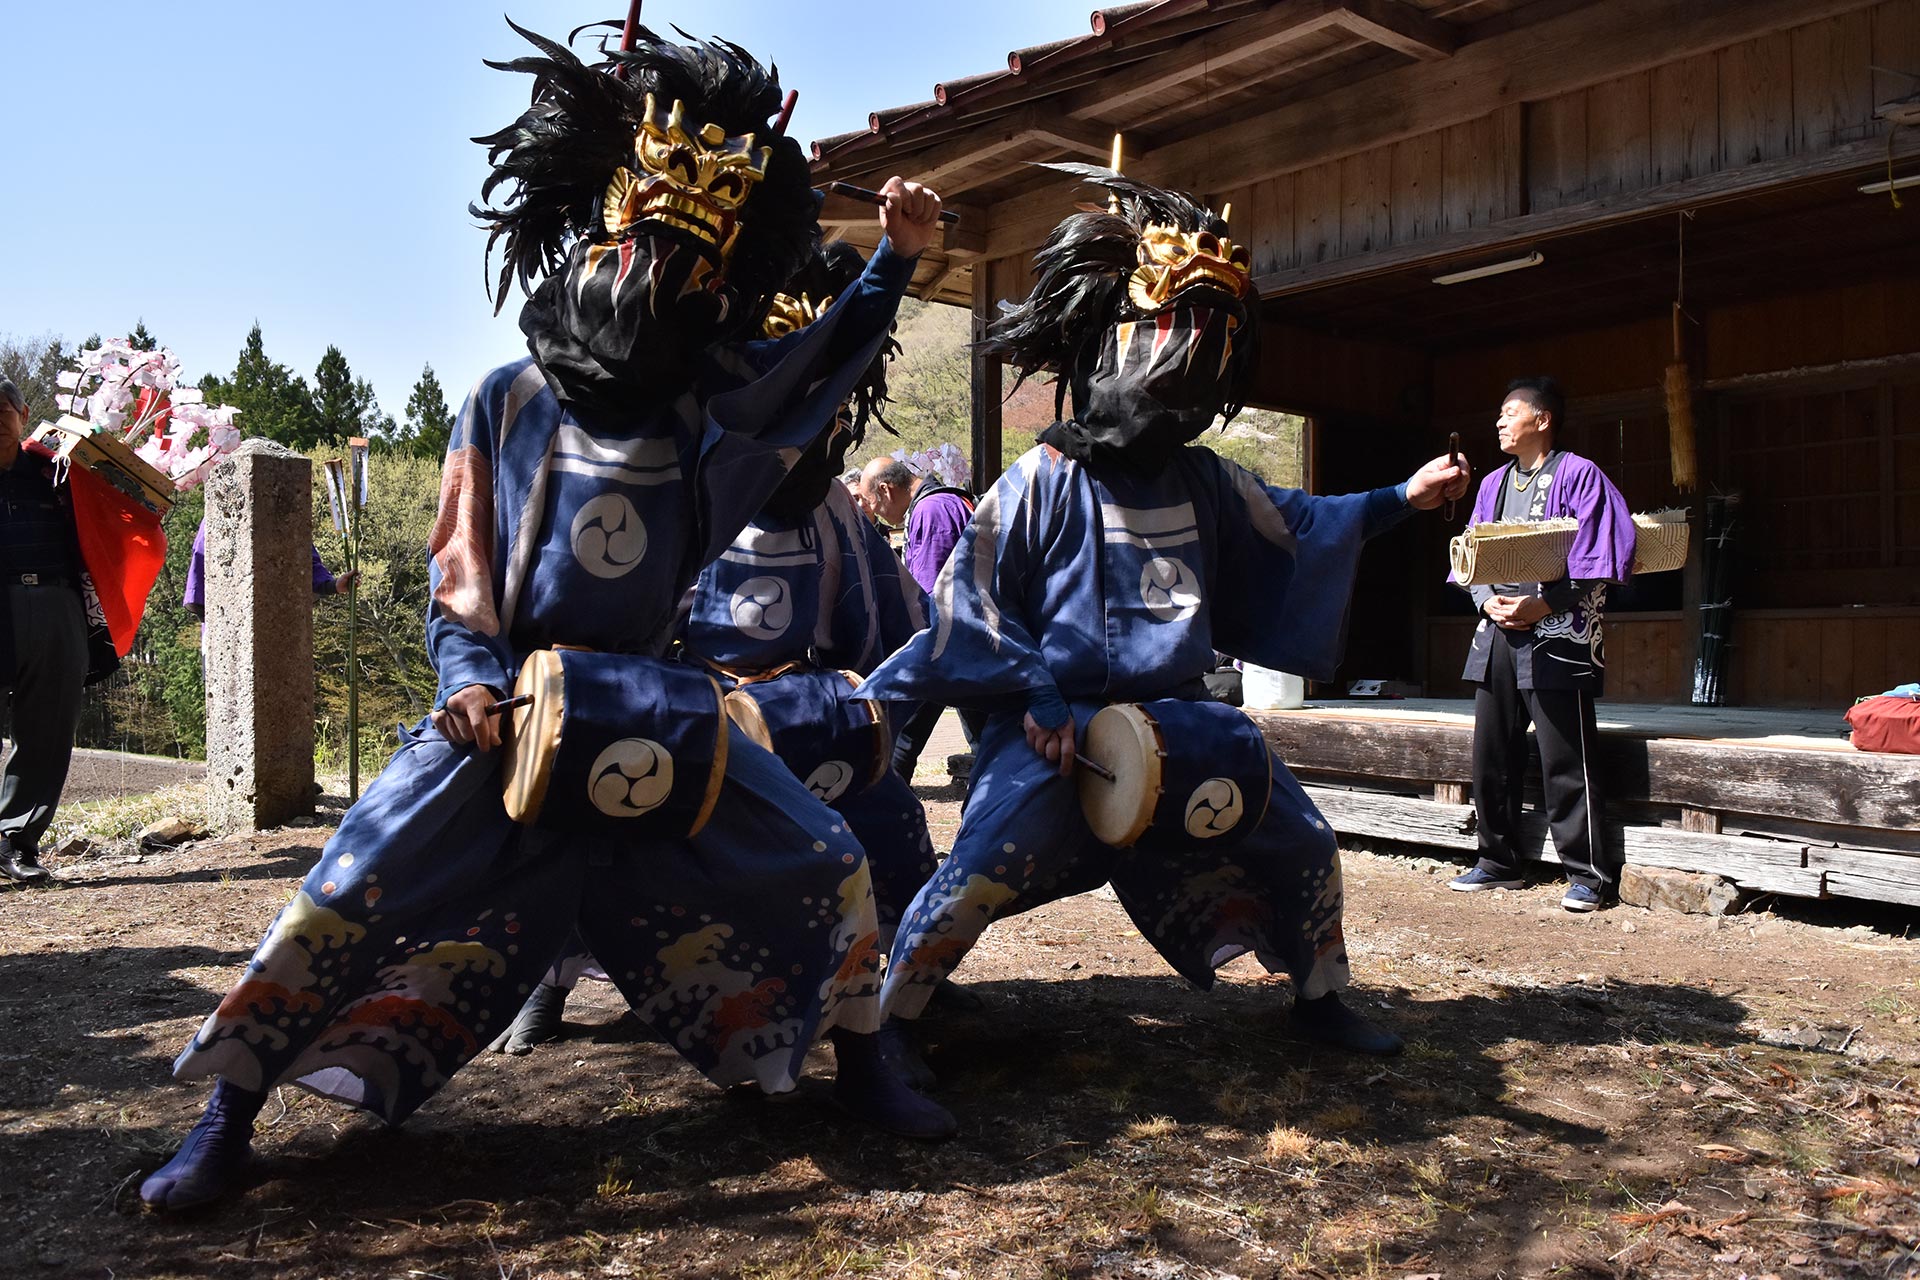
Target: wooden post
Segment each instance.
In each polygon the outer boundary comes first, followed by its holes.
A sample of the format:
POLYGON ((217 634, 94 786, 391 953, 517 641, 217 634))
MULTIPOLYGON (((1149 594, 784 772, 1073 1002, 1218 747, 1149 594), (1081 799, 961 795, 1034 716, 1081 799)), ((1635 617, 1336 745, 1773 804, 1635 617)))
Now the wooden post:
POLYGON ((1681 830, 1689 832, 1705 834, 1719 834, 1722 829, 1721 814, 1717 811, 1682 806, 1680 810, 1681 830))
MULTIPOLYGON (((970 356, 971 410, 971 453, 973 487, 976 493, 985 493, 1001 474, 1003 371, 999 362, 974 351, 970 356)), ((974 262, 972 276, 972 332, 975 340, 982 338, 995 313, 992 263, 983 260, 974 262)))
POLYGON ((1461 782, 1436 782, 1433 789, 1433 800, 1438 803, 1456 805, 1464 805, 1469 803, 1469 785, 1461 782))

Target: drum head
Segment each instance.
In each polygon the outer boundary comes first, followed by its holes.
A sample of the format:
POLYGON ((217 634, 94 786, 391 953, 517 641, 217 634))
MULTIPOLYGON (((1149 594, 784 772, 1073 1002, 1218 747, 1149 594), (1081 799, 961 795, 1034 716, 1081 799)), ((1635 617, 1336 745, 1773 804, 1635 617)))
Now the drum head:
POLYGON ((726 714, 750 741, 770 752, 774 750, 772 735, 757 701, 749 694, 737 689, 725 694, 723 704, 726 714))
POLYGON ((510 819, 529 824, 537 819, 549 787, 562 724, 565 718, 563 669, 558 653, 541 649, 529 655, 518 676, 513 691, 515 696, 533 695, 533 703, 512 709, 504 737, 505 806, 510 819))
POLYGON ((1157 725, 1149 714, 1135 704, 1115 704, 1104 708, 1094 715, 1079 746, 1084 753, 1116 775, 1111 782, 1085 769, 1076 770, 1079 797, 1086 820, 1096 838, 1111 846, 1124 848, 1136 843, 1149 826, 1162 791, 1164 750, 1157 725))

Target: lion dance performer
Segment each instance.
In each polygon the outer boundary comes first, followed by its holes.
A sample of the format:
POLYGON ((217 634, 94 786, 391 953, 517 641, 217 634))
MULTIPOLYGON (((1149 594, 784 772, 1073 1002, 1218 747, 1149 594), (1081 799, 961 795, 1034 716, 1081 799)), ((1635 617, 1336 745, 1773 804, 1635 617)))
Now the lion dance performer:
MULTIPOLYGON (((865 676, 923 625, 918 591, 877 528, 859 512, 838 477, 849 450, 860 445, 869 422, 885 422, 887 344, 874 360, 830 430, 817 437, 761 510, 699 578, 680 628, 682 656, 711 670, 753 704, 798 777, 853 830, 869 856, 883 946, 890 941, 901 913, 935 869, 924 805, 892 767, 889 724, 856 699, 847 672, 865 676)), ((861 274, 861 259, 851 244, 827 244, 773 305, 765 325, 769 336, 785 336, 814 322, 861 274)), ((576 950, 536 990, 496 1048, 517 1055, 560 1036, 565 999, 577 977, 604 971, 576 950)))
MULTIPOLYGON (((401 1123, 509 1021, 576 926, 651 1031, 715 1081, 791 1089, 810 1043, 831 1031, 840 1067, 835 1095, 852 1111, 886 1121, 932 1106, 897 1080, 879 1052, 877 925, 864 851, 776 758, 732 732, 708 750, 728 763, 709 824, 692 839, 567 835, 510 821, 503 806, 498 727, 487 711, 533 652, 561 645, 658 659, 670 641, 678 603, 707 561, 724 550, 834 413, 886 338, 900 297, 939 214, 936 195, 896 179, 885 187, 884 239, 860 279, 817 324, 778 342, 757 337, 770 300, 813 250, 817 207, 799 146, 768 121, 782 107, 779 84, 745 49, 720 41, 677 45, 630 26, 632 39, 591 67, 560 45, 522 31, 540 53, 502 66, 536 77, 531 109, 483 142, 494 166, 482 199, 507 191, 501 206, 474 209, 505 249, 496 298, 515 276, 532 292, 520 318, 532 355, 482 377, 457 420, 443 476, 440 515, 430 539, 432 599, 426 637, 440 679, 436 713, 413 728, 270 929, 243 976, 178 1058, 176 1076, 219 1078, 204 1115, 176 1155, 141 1187, 148 1205, 175 1210, 223 1196, 243 1174, 254 1118, 269 1088, 291 1081, 401 1123)), ((624 768, 550 801, 618 814, 651 780, 628 783, 624 768)))
POLYGON ((1294 1024, 1306 1036, 1362 1052, 1395 1053, 1401 1042, 1340 1003, 1348 979, 1337 842, 1312 802, 1239 711, 1202 700, 1215 649, 1278 668, 1327 678, 1334 667, 1362 543, 1467 480, 1442 458, 1402 484, 1360 494, 1323 498, 1272 487, 1192 441, 1223 412, 1230 419, 1240 408, 1257 318, 1244 249, 1229 242, 1225 221, 1188 197, 1085 166, 1060 166, 1112 192, 1110 210, 1077 212, 1058 225, 1037 255, 1037 286, 995 324, 983 346, 1023 371, 1057 374, 1056 422, 983 499, 930 597, 930 624, 861 686, 863 697, 979 704, 991 710, 955 849, 909 907, 893 945, 886 987, 888 1013, 912 1018, 994 919, 1110 883, 1141 932, 1180 975, 1207 989, 1218 966, 1247 950, 1295 983, 1294 1024), (1093 716, 1111 703, 1149 704, 1164 723, 1199 718, 1199 737, 1165 744, 1170 757, 1199 757, 1201 776, 1231 771, 1210 762, 1234 735, 1248 778, 1208 777, 1169 848, 1114 847, 1097 840, 1076 796, 1075 751, 1093 716), (1211 838, 1237 825, 1238 841, 1211 838))

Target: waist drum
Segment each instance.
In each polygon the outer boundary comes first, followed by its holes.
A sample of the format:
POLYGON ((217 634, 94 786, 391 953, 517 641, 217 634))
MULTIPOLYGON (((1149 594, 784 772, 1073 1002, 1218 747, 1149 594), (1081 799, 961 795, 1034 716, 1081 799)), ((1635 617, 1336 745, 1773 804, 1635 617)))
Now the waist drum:
POLYGON ((1166 699, 1147 702, 1108 705, 1092 717, 1079 749, 1116 776, 1110 781, 1085 768, 1075 771, 1082 810, 1096 838, 1111 846, 1173 851, 1203 840, 1229 845, 1255 830, 1266 814, 1272 779, 1271 754, 1256 724, 1240 710, 1222 703, 1166 699))
POLYGON ((505 735, 505 806, 510 817, 521 823, 571 833, 679 838, 696 834, 710 818, 725 776, 728 739, 721 686, 710 676, 694 668, 649 657, 563 649, 537 651, 529 656, 516 679, 514 695, 532 695, 532 704, 513 709, 505 735))
POLYGON ((727 712, 748 737, 780 758, 807 788, 826 803, 863 790, 882 779, 891 766, 892 732, 883 704, 851 696, 860 678, 852 672, 801 668, 765 680, 745 681, 726 695, 727 712))

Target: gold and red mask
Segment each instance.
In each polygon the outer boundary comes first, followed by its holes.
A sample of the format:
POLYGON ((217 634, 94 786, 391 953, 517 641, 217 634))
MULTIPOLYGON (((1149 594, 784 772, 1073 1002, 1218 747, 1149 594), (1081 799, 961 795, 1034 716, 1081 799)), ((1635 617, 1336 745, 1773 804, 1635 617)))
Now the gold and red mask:
POLYGON ((1205 287, 1220 291, 1243 304, 1252 296, 1249 250, 1212 231, 1184 231, 1173 225, 1152 223, 1144 227, 1137 248, 1139 264, 1128 279, 1128 300, 1143 315, 1156 314, 1189 289, 1205 287))
POLYGON ((645 116, 635 136, 632 163, 615 171, 602 200, 603 232, 617 241, 645 232, 690 241, 717 265, 725 263, 739 234, 741 209, 756 184, 765 177, 772 149, 755 145, 756 134, 729 135, 711 121, 689 132, 683 102, 677 99, 663 112, 651 93, 645 99, 645 116))

